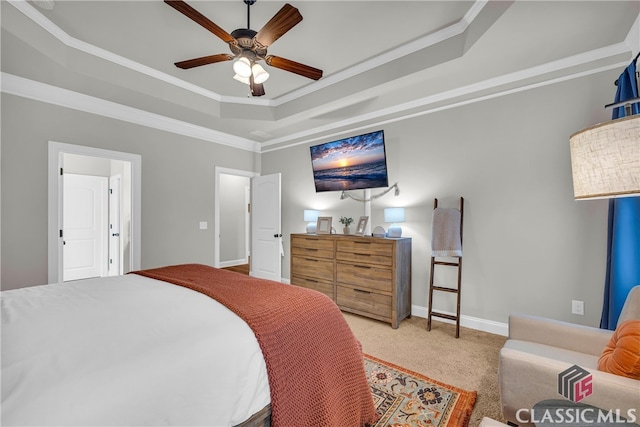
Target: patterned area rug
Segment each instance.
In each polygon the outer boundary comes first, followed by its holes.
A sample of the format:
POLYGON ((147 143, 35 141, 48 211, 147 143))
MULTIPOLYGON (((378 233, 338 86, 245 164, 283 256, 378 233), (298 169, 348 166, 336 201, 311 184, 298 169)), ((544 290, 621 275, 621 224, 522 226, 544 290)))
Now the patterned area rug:
POLYGON ((476 398, 476 392, 465 391, 428 378, 422 375, 365 354, 365 368, 377 411, 381 419, 372 427, 467 427, 476 398))

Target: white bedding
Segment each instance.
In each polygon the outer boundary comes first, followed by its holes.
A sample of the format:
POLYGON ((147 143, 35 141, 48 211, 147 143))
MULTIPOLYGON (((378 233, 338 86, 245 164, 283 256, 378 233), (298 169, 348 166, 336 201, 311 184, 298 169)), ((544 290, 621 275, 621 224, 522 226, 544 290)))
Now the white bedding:
POLYGON ((93 279, 0 292, 2 315, 1 360, 1 426, 28 425, 53 426, 92 426, 103 425, 152 426, 169 425, 192 426, 227 426, 239 424, 269 403, 269 387, 264 359, 254 334, 244 321, 210 297, 188 289, 130 273, 125 276, 93 279))

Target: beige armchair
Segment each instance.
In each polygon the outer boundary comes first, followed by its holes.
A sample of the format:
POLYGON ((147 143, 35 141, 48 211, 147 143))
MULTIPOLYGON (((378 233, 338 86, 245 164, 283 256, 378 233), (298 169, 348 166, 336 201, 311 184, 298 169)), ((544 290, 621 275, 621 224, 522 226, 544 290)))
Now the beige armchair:
MULTIPOLYGON (((592 394, 578 402, 608 411, 619 409, 624 417, 632 408, 637 422, 640 418, 640 381, 604 372, 598 370, 598 360, 613 333, 611 331, 528 315, 513 314, 509 318, 509 337, 499 355, 499 367, 498 378, 503 416, 506 421, 521 426, 533 426, 529 412, 538 402, 554 399, 565 399, 558 391, 558 375, 575 364, 582 367, 592 375, 592 394)), ((635 286, 628 296, 618 322, 620 325, 624 320, 640 319, 640 286, 635 286)))

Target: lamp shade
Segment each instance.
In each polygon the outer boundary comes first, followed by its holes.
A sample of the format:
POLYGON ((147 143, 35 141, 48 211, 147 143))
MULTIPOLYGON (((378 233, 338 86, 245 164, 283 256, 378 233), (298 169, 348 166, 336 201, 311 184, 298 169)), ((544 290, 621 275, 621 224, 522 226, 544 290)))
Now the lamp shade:
POLYGON ((573 134, 570 138, 570 147, 574 192, 575 199, 588 199, 635 196, 640 196, 640 115, 633 115, 596 125, 573 134))
POLYGON ((304 221, 308 222, 306 229, 306 233, 312 234, 316 232, 316 226, 317 220, 320 214, 320 211, 316 210, 306 210, 305 208, 304 213, 304 221))
POLYGON ((384 221, 388 223, 396 223, 405 221, 405 208, 384 208, 384 221))
POLYGON ((235 74, 233 78, 238 81, 247 85, 250 85, 250 81, 248 77, 243 77, 238 74, 235 74))
POLYGON ((247 57, 241 57, 237 60, 236 60, 233 66, 235 73, 242 77, 248 78, 251 75, 252 71, 251 67, 251 63, 247 57))
POLYGON ((254 82, 258 84, 264 83, 269 77, 269 75, 260 64, 254 64, 252 67, 252 73, 254 77, 254 82))
POLYGON ((304 221, 308 222, 317 221, 318 218, 320 214, 320 211, 316 210, 304 210, 304 221))

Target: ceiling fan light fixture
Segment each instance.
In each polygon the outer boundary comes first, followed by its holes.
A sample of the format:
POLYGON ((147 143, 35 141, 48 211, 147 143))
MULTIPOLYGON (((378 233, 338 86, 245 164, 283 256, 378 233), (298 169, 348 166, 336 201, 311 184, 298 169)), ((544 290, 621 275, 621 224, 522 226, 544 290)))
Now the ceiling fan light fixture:
POLYGON ((245 57, 240 57, 233 65, 234 72, 238 75, 245 78, 249 78, 252 72, 251 63, 249 59, 245 57))
POLYGON ((266 81, 269 77, 269 73, 265 71, 263 67, 259 64, 254 64, 252 67, 252 71, 255 83, 260 84, 266 81))
POLYGON ((235 74, 233 78, 238 81, 247 85, 250 85, 250 81, 248 77, 243 77, 238 74, 235 74))
MULTIPOLYGON (((282 36, 302 21, 302 16, 298 9, 287 3, 258 31, 252 30, 250 24, 250 6, 258 0, 243 0, 247 7, 247 28, 239 28, 229 34, 224 29, 220 27, 182 0, 165 0, 165 3, 213 34, 228 45, 232 54, 216 54, 173 63, 179 68, 187 69, 220 62, 234 60, 233 67, 235 74, 234 78, 250 86, 251 96, 261 96, 265 95, 263 84, 270 76, 261 65, 254 65, 260 61, 264 61, 272 67, 286 71, 315 80, 322 78, 322 70, 284 58, 267 54, 267 48, 282 36)), ((30 0, 28 1, 52 4, 57 0, 30 0)))

